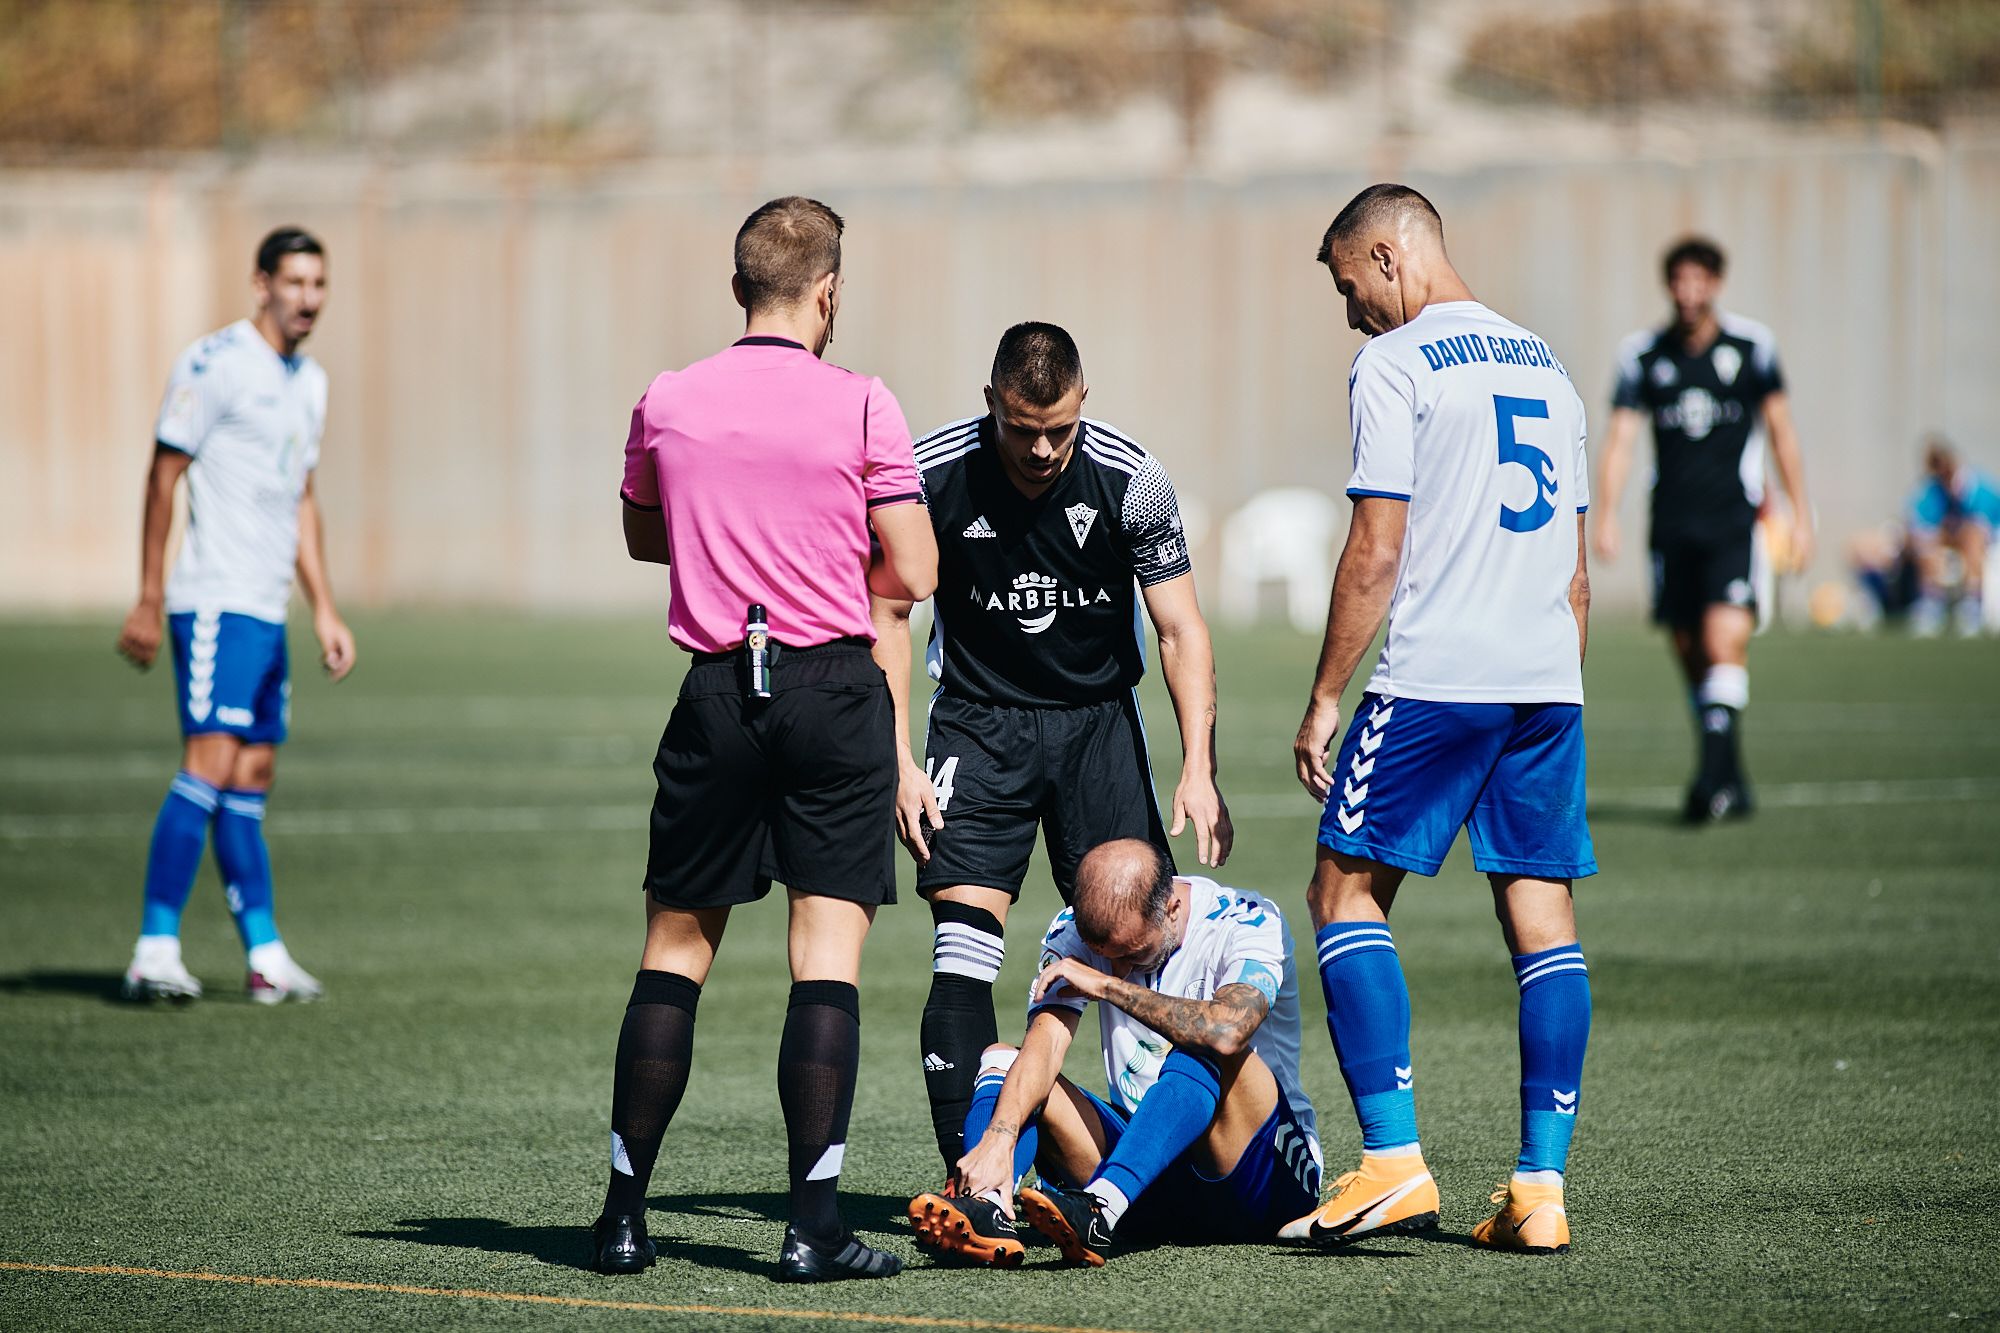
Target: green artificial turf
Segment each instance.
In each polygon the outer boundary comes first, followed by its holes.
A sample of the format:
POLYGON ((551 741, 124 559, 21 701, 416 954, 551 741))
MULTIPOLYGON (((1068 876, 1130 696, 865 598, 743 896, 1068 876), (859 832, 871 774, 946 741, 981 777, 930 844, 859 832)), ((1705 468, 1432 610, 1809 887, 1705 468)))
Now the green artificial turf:
MULTIPOLYGON (((643 1277, 607 1280, 579 1269, 605 1170, 611 1051, 639 945, 649 758, 681 668, 657 621, 540 620, 465 614, 363 618, 360 671, 337 689, 302 669, 269 822, 281 925, 298 958, 330 986, 324 1005, 263 1010, 241 999, 241 956, 209 867, 186 918, 186 957, 211 997, 184 1010, 129 1008, 112 1000, 135 933, 148 829, 178 752, 164 672, 140 679, 112 655, 113 621, 0 624, 0 1264, 95 1265, 700 1306, 1158 1330, 1453 1327, 1890 1326, 2000 1317, 2000 820, 2000 644, 1772 635, 1756 645, 1747 752, 1765 806, 1751 822, 1688 832, 1672 822, 1693 749, 1686 710, 1657 638, 1634 624, 1600 625, 1588 673, 1594 833, 1604 873, 1578 891, 1596 1013, 1568 1194, 1576 1251, 1553 1261, 1484 1253, 1465 1240, 1516 1147, 1514 986, 1483 884, 1460 849, 1436 881, 1410 880, 1395 920, 1413 998, 1421 1128, 1444 1195, 1443 1233, 1320 1255, 1261 1245, 1134 1252, 1099 1271, 1061 1271, 1038 1249, 1019 1273, 937 1269, 912 1248, 902 1206, 939 1179, 918 1063, 916 1021, 928 983, 929 919, 912 893, 880 916, 863 971, 864 1061, 844 1182, 849 1220, 913 1264, 895 1281, 792 1289, 770 1281, 786 1187, 773 1067, 787 986, 778 903, 741 908, 702 1006, 694 1078, 655 1175, 653 1222, 664 1260, 643 1277)), ((499 1303, 463 1297, 0 1268, 0 1327, 813 1327, 795 1318, 499 1303)), ((1221 639, 1221 752, 1239 840, 1224 880, 1270 893, 1291 912, 1304 969, 1306 1085, 1319 1106, 1330 1170, 1351 1166, 1359 1140, 1326 1036, 1302 903, 1317 813, 1292 781, 1290 749, 1317 644, 1273 631, 1221 639)), ((1004 1031, 1015 1024, 1053 892, 1038 861, 1000 987, 1004 1031)), ((1178 759, 1169 708, 1153 682, 1147 710, 1166 787, 1178 759)), ((1070 1072, 1099 1082, 1088 1038, 1070 1072)), ((310 636, 295 628, 294 662, 311 662, 310 636)))

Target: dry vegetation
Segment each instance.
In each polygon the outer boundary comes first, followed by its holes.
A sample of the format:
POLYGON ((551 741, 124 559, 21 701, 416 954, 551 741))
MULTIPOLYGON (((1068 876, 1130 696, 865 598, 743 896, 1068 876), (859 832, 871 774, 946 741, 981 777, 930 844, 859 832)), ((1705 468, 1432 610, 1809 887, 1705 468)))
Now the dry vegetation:
POLYGON ((1307 86, 1323 86, 1378 40, 1386 21, 1386 0, 1223 0, 1198 4, 1183 0, 1125 0, 1085 5, 1056 0, 1017 0, 978 7, 974 20, 975 80, 982 112, 1003 120, 1104 109, 1140 93, 1164 96, 1196 118, 1224 76, 1242 70, 1272 71, 1307 86))
POLYGON ((40 147, 113 150, 206 148, 239 133, 245 140, 309 130, 333 92, 417 60, 459 19, 460 0, 0 0, 0 144, 15 149, 40 147))
POLYGON ((1789 110, 1841 114, 1872 93, 1894 114, 1921 119, 1934 117, 1953 101, 2000 93, 2000 3, 1995 0, 1878 0, 1879 30, 1868 19, 1869 7, 1829 1, 1806 10, 1812 17, 1782 36, 1783 48, 1768 78, 1746 81, 1732 31, 1718 7, 1681 0, 1648 0, 1642 4, 1609 4, 1579 15, 1543 18, 1518 9, 1492 15, 1473 32, 1463 53, 1455 81, 1462 90, 1495 100, 1552 103, 1590 109, 1658 102, 1698 103, 1737 100, 1789 110))
POLYGON ((1721 97, 1733 90, 1725 27, 1713 13, 1668 3, 1611 7, 1570 18, 1541 18, 1519 13, 1496 15, 1477 28, 1467 42, 1456 79, 1463 90, 1497 100, 1547 102, 1583 108, 1598 108, 1657 100, 1691 101, 1721 97))

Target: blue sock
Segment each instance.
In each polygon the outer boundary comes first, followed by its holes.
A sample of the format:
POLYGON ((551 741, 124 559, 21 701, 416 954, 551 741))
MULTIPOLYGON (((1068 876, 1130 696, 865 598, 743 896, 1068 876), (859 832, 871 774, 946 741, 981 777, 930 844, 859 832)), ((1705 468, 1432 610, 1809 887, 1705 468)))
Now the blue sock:
POLYGON ((1519 1035, 1521 1062, 1522 1139, 1517 1171, 1564 1171, 1574 1126, 1591 1015, 1591 1001, 1587 967, 1579 945, 1572 944, 1512 958, 1520 988, 1519 1035))
POLYGON ((226 898, 246 951, 280 939, 274 922, 272 873, 263 831, 266 797, 263 791, 232 789, 222 791, 214 825, 215 852, 225 887, 226 898))
POLYGON ((1418 1143, 1412 1063, 1409 1051, 1410 1002, 1406 983, 1388 926, 1374 922, 1335 922, 1316 932, 1320 973, 1328 1008, 1328 1022, 1336 1054, 1360 1123, 1365 1153, 1413 1146, 1418 1143))
POLYGON ((195 879, 205 847, 209 824, 217 807, 218 789, 185 771, 177 773, 156 818, 147 867, 141 935, 178 936, 181 917, 195 879))
MULTIPOLYGON (((1156 1083, 1144 1095, 1122 1135, 1086 1189, 1104 1183, 1114 1187, 1126 1205, 1140 1197, 1141 1193, 1202 1137, 1215 1118, 1220 1096, 1219 1070, 1211 1060, 1180 1048, 1168 1054, 1156 1083)), ((1123 1203, 1113 1211, 1122 1214, 1123 1203)))
MULTIPOLYGON (((983 1060, 976 1078, 972 1101, 964 1123, 964 1142, 968 1151, 980 1141, 991 1122, 1011 1059, 1005 1064, 996 1066, 983 1060)), ((1038 1145, 1038 1132, 1034 1120, 1022 1126, 1014 1150, 1014 1175, 1016 1184, 1033 1166, 1038 1145)))

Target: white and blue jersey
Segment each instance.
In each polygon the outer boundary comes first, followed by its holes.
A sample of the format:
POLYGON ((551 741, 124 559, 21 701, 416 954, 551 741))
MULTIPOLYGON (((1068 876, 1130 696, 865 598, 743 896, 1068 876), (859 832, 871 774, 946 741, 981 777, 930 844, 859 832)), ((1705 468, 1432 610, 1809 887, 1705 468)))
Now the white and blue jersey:
MULTIPOLYGON (((1170 997, 1209 1000, 1224 986, 1247 983, 1264 994, 1270 1007, 1250 1046, 1271 1071, 1279 1087, 1279 1102, 1227 1177, 1210 1177, 1186 1154, 1149 1186, 1120 1225, 1120 1233, 1186 1241, 1269 1239, 1282 1224, 1315 1206, 1322 1168, 1315 1113, 1298 1077, 1301 1036, 1297 975, 1289 930, 1279 909, 1262 895, 1225 887, 1206 877, 1178 876, 1189 888, 1187 927, 1181 944, 1155 972, 1130 974, 1127 980, 1170 997)), ((1108 1153, 1131 1123, 1174 1048, 1168 1039, 1111 1004, 1098 1005, 1109 1098, 1086 1093, 1098 1113, 1108 1153)), ((1109 974, 1113 967, 1084 942, 1068 907, 1056 916, 1044 938, 1040 968, 1067 957, 1109 974)), ((1063 987, 1033 1006, 1081 1013, 1087 1004, 1063 987)))
POLYGON ((1434 875, 1461 826, 1471 829, 1476 866, 1491 873, 1573 878, 1596 870, 1585 818, 1580 629, 1568 597, 1579 559, 1579 517, 1588 507, 1585 411, 1565 369, 1541 339, 1473 301, 1429 305, 1407 324, 1372 339, 1356 358, 1350 380, 1354 462, 1347 494, 1408 502, 1407 523, 1382 654, 1338 754, 1318 840, 1336 852, 1434 875))
MULTIPOLYGON (((1188 923, 1183 941, 1156 973, 1131 973, 1129 981, 1168 996, 1209 1001, 1222 986, 1251 984, 1266 996, 1270 1011, 1251 1039, 1251 1047, 1275 1076, 1284 1098, 1314 1137, 1313 1153, 1317 1155, 1316 1118, 1299 1078, 1300 1034, 1298 984, 1289 929, 1279 909, 1262 895, 1224 887, 1207 877, 1179 875, 1189 887, 1188 923)), ((1172 1045, 1165 1037, 1113 1005, 1098 1005, 1106 1077, 1112 1100, 1126 1112, 1133 1110, 1156 1081, 1172 1045)), ((1074 958, 1099 971, 1112 974, 1114 967, 1086 944, 1067 906, 1054 918, 1044 938, 1038 971, 1060 958, 1074 958)), ((1065 988, 1045 997, 1035 1008, 1062 1008, 1081 1014, 1088 1005, 1065 988)))
POLYGON ((1367 689, 1388 696, 1458 702, 1582 702, 1578 630, 1567 596, 1578 558, 1577 517, 1588 508, 1585 410, 1563 367, 1539 338, 1473 301, 1429 305, 1412 321, 1365 344, 1349 376, 1354 462, 1347 494, 1407 500, 1409 508, 1400 568, 1389 611, 1388 638, 1367 689))
POLYGON ((189 455, 187 529, 165 593, 183 733, 229 732, 251 743, 277 743, 286 735, 289 693, 284 628, 299 543, 298 509, 311 471, 316 467, 327 407, 326 373, 309 356, 281 356, 246 319, 202 339, 184 352, 175 365, 155 427, 156 444, 189 455))
POLYGON ((188 526, 166 590, 168 613, 229 612, 281 624, 286 618, 298 548, 298 508, 309 475, 316 466, 326 414, 328 381, 322 368, 309 356, 284 357, 245 319, 201 339, 183 353, 175 365, 155 427, 157 444, 188 454, 188 526))

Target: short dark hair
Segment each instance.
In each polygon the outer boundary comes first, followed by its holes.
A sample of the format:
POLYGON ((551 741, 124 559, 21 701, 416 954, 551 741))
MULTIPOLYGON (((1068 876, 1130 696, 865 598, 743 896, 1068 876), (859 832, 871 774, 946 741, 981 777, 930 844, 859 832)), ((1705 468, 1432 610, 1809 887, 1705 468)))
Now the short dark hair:
POLYGON ((1674 270, 1682 264, 1693 263, 1717 278, 1723 277, 1726 270, 1726 258, 1723 251, 1714 241, 1702 236, 1688 236, 1679 241, 1667 251, 1662 264, 1662 279, 1671 284, 1674 270))
POLYGON ((1326 230, 1316 258, 1321 265, 1331 265, 1334 244, 1350 239, 1359 232, 1386 224, 1393 217, 1413 213, 1426 218, 1442 239, 1443 225, 1438 211, 1424 195, 1409 186, 1392 183, 1377 183, 1361 191, 1340 212, 1326 230))
POLYGON ((1155 845, 1151 848, 1154 865, 1153 873, 1141 902, 1142 917, 1149 923, 1157 924, 1164 919, 1168 901, 1172 893, 1175 876, 1174 868, 1168 857, 1155 845))
POLYGON ((1081 356, 1073 338, 1065 329, 1050 323, 1030 321, 1007 328, 998 345, 991 372, 991 385, 1024 399, 1038 408, 1054 404, 1082 380, 1081 356))
POLYGON ((752 212, 740 227, 734 241, 734 262, 746 309, 752 312, 797 304, 820 277, 840 271, 843 219, 823 202, 800 196, 787 196, 771 200, 752 212))
POLYGON ((261 241, 256 252, 257 272, 275 276, 285 256, 293 254, 324 256, 324 250, 320 242, 304 229, 293 226, 284 226, 273 230, 261 241))

